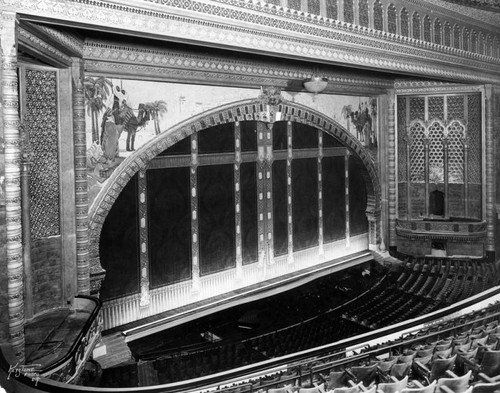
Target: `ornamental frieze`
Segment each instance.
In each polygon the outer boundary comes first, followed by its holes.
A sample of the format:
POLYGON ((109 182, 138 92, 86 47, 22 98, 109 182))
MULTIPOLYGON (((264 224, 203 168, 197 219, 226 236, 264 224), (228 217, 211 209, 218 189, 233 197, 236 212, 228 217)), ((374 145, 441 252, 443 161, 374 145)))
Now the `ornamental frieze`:
POLYGON ((5 8, 36 12, 40 16, 60 17, 74 23, 83 23, 121 29, 125 26, 139 34, 182 38, 193 41, 193 37, 203 37, 204 42, 226 46, 229 41, 234 46, 252 49, 262 52, 282 54, 305 59, 322 59, 330 62, 384 69, 389 69, 420 74, 430 74, 438 77, 464 80, 493 81, 494 77, 487 74, 492 72, 489 64, 494 65, 498 61, 488 56, 474 54, 474 60, 468 52, 435 44, 370 29, 362 28, 335 21, 334 26, 325 27, 308 23, 286 22, 275 17, 268 17, 243 10, 236 10, 210 4, 203 4, 199 11, 207 15, 217 16, 217 20, 245 21, 259 26, 257 30, 203 20, 190 16, 197 11, 194 6, 195 1, 176 2, 171 8, 180 7, 190 7, 189 12, 181 8, 178 12, 186 14, 181 16, 155 10, 140 9, 135 7, 124 7, 99 1, 82 1, 69 3, 54 0, 36 1, 3 1, 5 8), (397 53, 408 56, 415 56, 416 60, 427 56, 428 62, 409 61, 402 56, 400 60, 392 56, 397 53), (473 69, 472 75, 460 66, 464 65, 473 69), (373 37, 364 36, 360 33, 372 32, 373 37), (379 52, 391 51, 391 58, 379 52), (312 37, 309 39, 297 39, 298 35, 312 37), (366 48, 379 51, 366 54, 366 48), (432 65, 432 60, 442 64, 432 65), (359 49, 348 49, 360 45, 359 49), (283 36, 287 30, 290 36, 283 36), (416 47, 421 45, 422 49, 416 47))

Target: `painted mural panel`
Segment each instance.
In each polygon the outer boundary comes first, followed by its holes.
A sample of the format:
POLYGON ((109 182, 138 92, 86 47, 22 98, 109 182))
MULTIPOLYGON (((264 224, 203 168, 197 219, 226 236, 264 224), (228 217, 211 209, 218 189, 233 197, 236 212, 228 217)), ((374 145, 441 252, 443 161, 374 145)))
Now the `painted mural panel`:
MULTIPOLYGON (((150 140, 165 132, 177 124, 199 114, 233 102, 249 99, 257 99, 261 93, 261 88, 239 88, 169 83, 88 76, 85 80, 87 148, 87 164, 89 183, 89 199, 91 204, 108 178, 123 160, 150 140)), ((316 96, 305 92, 294 93, 282 92, 282 99, 302 104, 323 113, 337 122, 352 134, 375 156, 377 148, 377 98, 330 95, 321 94, 316 96)))

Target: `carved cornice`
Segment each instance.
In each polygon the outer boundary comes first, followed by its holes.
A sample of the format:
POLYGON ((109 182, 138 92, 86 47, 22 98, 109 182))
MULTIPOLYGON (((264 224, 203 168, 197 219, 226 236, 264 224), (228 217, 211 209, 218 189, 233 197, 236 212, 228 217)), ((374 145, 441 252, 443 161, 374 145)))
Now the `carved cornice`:
POLYGON ((476 82, 495 82, 498 78, 499 59, 471 53, 456 49, 412 39, 296 11, 271 6, 267 8, 276 10, 276 15, 265 15, 262 10, 250 11, 232 6, 201 2, 194 0, 164 0, 161 6, 149 2, 130 1, 128 6, 122 5, 117 1, 112 3, 96 0, 4 0, 0 3, 4 9, 12 9, 41 18, 64 20, 64 24, 95 26, 100 29, 134 32, 138 36, 173 39, 195 43, 199 42, 218 47, 237 47, 248 51, 349 66, 395 71, 401 73, 430 76, 442 79, 476 82), (302 20, 295 21, 293 16, 302 20))
MULTIPOLYGON (((281 87, 287 87, 287 90, 303 90, 301 81, 311 77, 312 68, 292 66, 278 66, 269 62, 262 62, 224 57, 219 57, 181 52, 156 49, 133 48, 115 45, 92 42, 87 44, 85 50, 85 70, 90 73, 141 77, 146 79, 168 81, 193 81, 223 83, 227 85, 244 86, 275 85, 281 87), (297 86, 289 86, 290 80, 297 81, 297 86)), ((329 88, 324 92, 364 92, 374 94, 380 93, 393 86, 392 80, 356 75, 349 73, 325 71, 321 74, 330 80, 329 88)))
POLYGON ((484 86, 474 86, 468 85, 466 86, 458 84, 449 84, 440 82, 424 81, 396 81, 394 85, 396 95, 397 94, 416 94, 420 93, 424 94, 441 93, 460 93, 467 92, 476 91, 480 92, 484 90, 484 86))
POLYGON ((39 56, 45 58, 49 58, 59 64, 69 65, 71 62, 71 58, 58 49, 48 43, 25 29, 20 27, 18 30, 18 36, 20 47, 29 52, 35 52, 39 56))
POLYGON ((23 27, 25 26, 28 31, 35 32, 38 36, 42 35, 49 40, 50 40, 52 45, 56 46, 69 56, 82 56, 84 47, 84 39, 79 39, 70 33, 61 31, 55 28, 30 22, 26 22, 23 27))

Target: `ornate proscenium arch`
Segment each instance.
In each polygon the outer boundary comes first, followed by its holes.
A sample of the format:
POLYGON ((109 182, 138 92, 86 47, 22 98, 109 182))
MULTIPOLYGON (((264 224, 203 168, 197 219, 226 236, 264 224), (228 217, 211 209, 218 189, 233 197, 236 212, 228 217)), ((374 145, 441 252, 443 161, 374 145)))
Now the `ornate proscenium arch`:
POLYGON ((113 173, 94 201, 89 212, 90 232, 90 259, 91 293, 98 295, 105 272, 101 266, 99 256, 99 243, 102 227, 106 217, 119 194, 131 178, 140 170, 144 170, 152 159, 167 148, 196 132, 221 124, 240 121, 259 121, 272 123, 278 120, 303 123, 323 131, 335 137, 345 145, 353 155, 359 158, 360 164, 356 169, 361 171, 365 180, 367 195, 367 208, 366 212, 369 223, 369 243, 374 246, 377 242, 377 221, 380 211, 380 186, 375 162, 373 158, 357 139, 342 126, 330 118, 319 112, 300 104, 283 100, 278 105, 267 105, 260 100, 244 100, 238 102, 225 105, 203 113, 187 120, 162 133, 145 144, 132 155, 126 158, 113 173))

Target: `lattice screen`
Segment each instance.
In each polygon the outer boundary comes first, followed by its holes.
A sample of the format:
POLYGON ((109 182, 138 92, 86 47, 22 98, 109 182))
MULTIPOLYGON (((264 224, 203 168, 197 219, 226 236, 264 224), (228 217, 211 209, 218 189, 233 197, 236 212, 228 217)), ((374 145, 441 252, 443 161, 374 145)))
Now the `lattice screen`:
POLYGON ((468 96, 468 128, 467 132, 469 140, 468 176, 468 183, 481 184, 481 154, 482 150, 481 141, 481 130, 482 126, 481 107, 481 95, 479 94, 468 96))
POLYGON ((420 182, 424 182, 425 178, 425 159, 424 148, 425 128, 423 124, 419 122, 415 122, 410 128, 411 145, 410 154, 410 181, 416 183, 420 182))
POLYGON ((428 130, 430 143, 429 144, 429 181, 432 183, 440 183, 444 182, 444 173, 443 150, 443 145, 442 141, 444 134, 444 127, 441 123, 437 122, 433 122, 428 130))
POLYGON ((464 183, 464 151, 463 140, 465 133, 465 127, 457 121, 453 121, 447 128, 448 132, 448 169, 449 183, 464 183))

